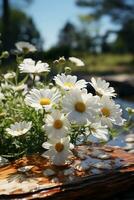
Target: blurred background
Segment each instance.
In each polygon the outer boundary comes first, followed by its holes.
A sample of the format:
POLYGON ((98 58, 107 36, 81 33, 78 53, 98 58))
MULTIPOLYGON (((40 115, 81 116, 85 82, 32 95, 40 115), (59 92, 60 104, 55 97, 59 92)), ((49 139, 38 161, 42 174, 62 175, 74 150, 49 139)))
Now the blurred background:
POLYGON ((10 68, 15 68, 13 51, 15 48, 15 43, 19 41, 27 41, 33 44, 38 48, 38 52, 34 53, 31 57, 37 60, 48 61, 48 62, 63 56, 66 58, 73 56, 80 58, 85 62, 85 67, 73 67, 73 72, 81 78, 89 79, 90 76, 101 76, 110 82, 115 87, 120 97, 129 101, 134 101, 134 23, 134 0, 18 0, 0 0, 0 34, 1 32, 0 41, 1 39, 0 50, 2 51, 6 50, 10 51, 10 56, 8 60, 3 62, 0 67, 1 73, 6 72, 10 68))

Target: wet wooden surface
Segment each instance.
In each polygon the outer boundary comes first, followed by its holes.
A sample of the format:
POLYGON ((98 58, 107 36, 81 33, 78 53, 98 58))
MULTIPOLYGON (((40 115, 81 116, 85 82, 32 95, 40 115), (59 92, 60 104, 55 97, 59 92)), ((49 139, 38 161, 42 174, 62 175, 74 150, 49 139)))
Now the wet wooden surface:
POLYGON ((73 200, 77 200, 82 198, 89 199, 109 199, 113 195, 119 192, 122 192, 134 186, 134 154, 125 152, 121 148, 111 147, 100 147, 78 146, 74 151, 74 157, 70 158, 69 164, 60 167, 54 166, 46 159, 38 155, 34 155, 22 158, 10 164, 4 166, 0 168, 0 199, 35 199, 39 198, 46 199, 64 200, 68 199, 73 200))

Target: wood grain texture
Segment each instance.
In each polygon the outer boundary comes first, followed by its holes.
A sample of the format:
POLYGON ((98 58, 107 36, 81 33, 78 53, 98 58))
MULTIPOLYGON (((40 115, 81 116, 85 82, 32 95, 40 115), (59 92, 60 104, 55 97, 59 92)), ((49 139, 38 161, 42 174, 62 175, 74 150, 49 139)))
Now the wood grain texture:
MULTIPOLYGON (((110 169, 101 169, 101 174, 95 174, 91 173, 92 166, 87 170, 83 170, 78 173, 75 173, 75 176, 71 175, 68 176, 64 176, 64 172, 69 166, 58 167, 50 165, 49 161, 45 159, 38 155, 28 156, 30 157, 25 157, 14 162, 7 166, 0 168, 0 182, 6 179, 10 181, 7 184, 7 189, 12 180, 12 176, 18 174, 18 169, 25 166, 33 166, 30 171, 20 174, 23 175, 24 180, 20 183, 20 178, 18 186, 24 181, 29 178, 33 180, 36 179, 41 187, 33 190, 24 192, 20 189, 12 191, 7 194, 1 192, 0 199, 34 199, 59 200, 78 200, 84 198, 88 200, 89 199, 95 200, 100 199, 108 199, 115 194, 125 191, 134 186, 134 154, 129 154, 124 151, 120 148, 106 147, 96 147, 96 150, 100 150, 110 155, 111 163, 118 159, 122 160, 122 165, 118 167, 114 166, 110 169), (48 167, 58 173, 50 177, 43 176, 42 171, 48 167), (57 178, 58 176, 58 182, 52 182, 52 179, 57 178), (69 176, 73 177, 73 180, 69 180, 69 176)), ((93 149, 88 147, 89 151, 93 149)), ((75 151, 78 151, 77 147, 75 151)), ((1 185, 0 188, 1 191, 1 185)))

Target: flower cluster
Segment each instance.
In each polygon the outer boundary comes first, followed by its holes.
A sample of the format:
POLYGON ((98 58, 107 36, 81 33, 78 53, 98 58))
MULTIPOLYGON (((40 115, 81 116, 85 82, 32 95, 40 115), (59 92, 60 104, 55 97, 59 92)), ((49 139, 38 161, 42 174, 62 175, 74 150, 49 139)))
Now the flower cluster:
MULTIPOLYGON (((107 141, 109 138, 111 128, 115 125, 123 126, 124 120, 122 117, 122 110, 118 104, 116 104, 113 98, 116 94, 114 88, 110 87, 108 83, 100 78, 92 78, 91 81, 85 81, 84 79, 78 80, 77 76, 71 74, 71 69, 68 71, 66 67, 66 59, 63 57, 58 60, 54 61, 52 65, 62 65, 63 72, 55 75, 53 78, 52 82, 45 82, 44 77, 52 70, 48 63, 39 61, 36 62, 30 58, 23 59, 23 61, 18 64, 18 71, 25 76, 23 80, 19 81, 19 73, 11 72, 4 74, 1 84, 0 95, 1 106, 0 107, 0 116, 5 115, 7 118, 0 119, 4 125, 1 128, 8 138, 8 136, 15 145, 17 149, 20 144, 26 145, 24 149, 28 149, 28 153, 33 148, 38 152, 36 145, 42 146, 46 151, 41 156, 48 157, 55 165, 61 165, 66 163, 69 157, 73 157, 72 149, 74 144, 76 144, 79 136, 82 135, 82 137, 87 139, 91 134, 100 140, 107 141), (94 94, 87 90, 87 84, 90 84, 96 93, 94 94), (36 80, 37 76, 41 77, 36 80), (19 144, 15 141, 21 142, 19 144)), ((27 51, 31 49, 32 52, 37 49, 28 44, 22 42, 15 45, 19 51, 27 51)), ((84 67, 84 62, 77 58, 70 57, 68 62, 71 62, 78 66, 84 67)))

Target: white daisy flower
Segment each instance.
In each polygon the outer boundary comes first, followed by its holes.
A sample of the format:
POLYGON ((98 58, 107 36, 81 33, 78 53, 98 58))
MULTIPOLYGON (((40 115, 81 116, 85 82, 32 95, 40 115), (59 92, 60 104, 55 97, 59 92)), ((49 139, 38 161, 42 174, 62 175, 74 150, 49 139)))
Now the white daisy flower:
POLYGON ((125 120, 124 119, 123 120, 121 116, 122 114, 122 109, 120 109, 120 105, 119 104, 115 104, 115 102, 113 100, 106 96, 102 96, 102 98, 100 100, 101 107, 100 114, 102 125, 107 125, 108 127, 112 127, 112 124, 119 125, 119 126, 123 125, 123 124, 125 120))
POLYGON ((66 90, 69 90, 73 88, 77 88, 82 89, 80 88, 85 88, 87 83, 84 79, 77 81, 77 76, 67 75, 66 76, 63 72, 60 76, 58 73, 58 75, 54 77, 54 79, 57 85, 58 85, 62 88, 66 90))
POLYGON ((50 71, 49 66, 47 63, 44 63, 40 61, 39 60, 36 64, 35 61, 30 58, 25 58, 27 59, 24 59, 22 63, 18 66, 19 68, 21 73, 38 74, 44 72, 48 72, 50 71))
POLYGON ((8 133, 9 134, 13 136, 18 136, 22 135, 26 133, 30 130, 32 126, 32 122, 29 122, 24 121, 20 122, 16 122, 15 124, 11 124, 10 127, 11 128, 6 128, 6 130, 8 133))
POLYGON ((49 150, 46 151, 46 152, 42 154, 43 157, 47 157, 48 158, 52 161, 54 165, 64 165, 66 162, 68 158, 68 157, 73 155, 71 151, 70 150, 72 147, 72 145, 71 145, 68 137, 64 138, 49 140, 49 141, 42 144, 42 147, 49 150))
POLYGON ((103 80, 100 78, 94 79, 96 78, 91 78, 91 82, 90 83, 95 90, 97 95, 102 96, 104 96, 115 97, 116 95, 115 91, 113 87, 109 87, 110 84, 104 80, 103 80))
POLYGON ((55 111, 54 111, 50 114, 52 115, 47 115, 47 117, 45 121, 45 129, 49 138, 61 138, 67 136, 68 130, 69 132, 70 124, 66 116, 62 113, 59 113, 61 112, 57 110, 55 111))
POLYGON ((95 123, 88 122, 88 127, 89 125, 88 131, 85 133, 88 135, 91 133, 93 136, 99 139, 106 141, 108 141, 109 137, 109 133, 107 127, 108 126, 102 126, 100 122, 93 122, 95 123))
POLYGON ((7 79, 11 79, 15 77, 16 75, 16 73, 14 72, 11 72, 4 74, 4 77, 7 81, 7 79))
POLYGON ((18 51, 26 53, 31 52, 35 52, 37 50, 36 47, 28 42, 22 41, 18 42, 15 44, 15 45, 18 50, 18 51))
POLYGON ((69 57, 69 61, 73 63, 77 66, 80 67, 85 66, 84 62, 78 58, 74 57, 69 57))
POLYGON ((91 93, 87 94, 87 90, 83 89, 84 90, 80 90, 77 88, 70 90, 70 92, 66 94, 64 98, 63 99, 63 111, 68 114, 68 119, 72 122, 76 122, 79 124, 86 124, 88 119, 89 121, 96 117, 96 116, 98 113, 100 106, 98 100, 99 102, 99 97, 97 96, 93 96, 91 93))
POLYGON ((45 109, 47 111, 51 109, 53 105, 57 103, 59 101, 60 95, 58 90, 54 89, 39 89, 41 90, 36 89, 32 89, 29 94, 26 95, 25 102, 26 104, 36 109, 37 110, 41 109, 45 109))

